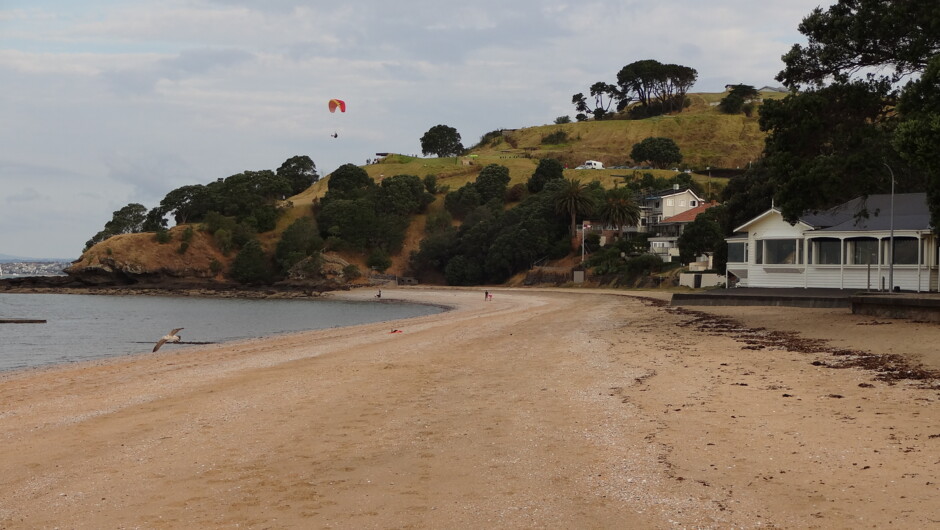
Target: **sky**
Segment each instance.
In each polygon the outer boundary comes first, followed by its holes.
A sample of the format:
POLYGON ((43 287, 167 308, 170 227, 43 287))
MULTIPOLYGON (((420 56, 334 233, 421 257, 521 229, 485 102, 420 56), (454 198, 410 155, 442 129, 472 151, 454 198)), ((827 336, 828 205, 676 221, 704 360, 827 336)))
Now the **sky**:
POLYGON ((0 0, 0 254, 40 258, 78 258, 85 243, 122 207, 133 202, 152 208, 170 191, 184 185, 203 184, 248 170, 276 169, 292 155, 309 155, 323 176, 345 163, 361 165, 380 151, 420 155, 420 137, 438 123, 454 127, 468 147, 489 131, 550 124, 558 117, 576 115, 570 98, 597 81, 614 82, 621 67, 644 58, 693 67, 699 74, 692 92, 721 92, 726 84, 779 85, 773 78, 783 67, 780 57, 795 43, 806 43, 797 26, 815 7, 832 4, 818 0, 793 0, 760 4, 743 0, 664 0, 657 2, 626 0, 480 0, 456 3, 439 0, 354 0, 347 2, 277 0, 0 0), (326 104, 334 97, 347 101, 347 113, 330 114, 326 104))

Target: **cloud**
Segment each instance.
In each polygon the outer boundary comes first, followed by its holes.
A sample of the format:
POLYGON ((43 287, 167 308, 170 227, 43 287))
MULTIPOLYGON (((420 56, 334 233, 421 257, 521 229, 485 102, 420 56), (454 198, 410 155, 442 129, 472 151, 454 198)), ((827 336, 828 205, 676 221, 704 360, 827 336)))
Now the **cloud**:
POLYGON ((225 50, 203 49, 185 50, 174 56, 168 57, 153 57, 146 61, 133 66, 103 71, 100 76, 119 94, 141 94, 151 92, 161 80, 177 82, 200 77, 215 70, 230 68, 253 60, 253 55, 242 50, 230 49, 225 50))
POLYGON ((19 202, 36 202, 50 199, 47 195, 42 194, 32 187, 26 187, 14 192, 13 192, 5 197, 6 202, 10 203, 19 202))
POLYGON ((697 68, 700 80, 692 91, 719 91, 728 83, 770 84, 781 67, 780 56, 800 39, 796 24, 819 3, 815 0, 795 0, 753 8, 753 2, 726 0, 704 4, 696 0, 638 1, 481 0, 456 5, 435 0, 368 0, 326 3, 303 0, 90 0, 84 3, 11 1, 0 6, 0 84, 5 90, 0 102, 0 193, 2 226, 28 217, 35 230, 14 239, 0 239, 0 253, 10 244, 33 248, 16 254, 55 255, 68 237, 79 247, 109 219, 111 212, 133 201, 152 207, 169 191, 184 184, 205 183, 246 170, 272 169, 293 155, 308 154, 324 175, 345 162, 363 163, 377 152, 419 153, 421 135, 437 123, 456 127, 468 145, 490 130, 551 123, 558 115, 572 115, 571 94, 585 91, 594 81, 612 82, 622 65, 648 58, 697 68), (350 104, 346 115, 330 115, 325 103, 336 96, 350 104))

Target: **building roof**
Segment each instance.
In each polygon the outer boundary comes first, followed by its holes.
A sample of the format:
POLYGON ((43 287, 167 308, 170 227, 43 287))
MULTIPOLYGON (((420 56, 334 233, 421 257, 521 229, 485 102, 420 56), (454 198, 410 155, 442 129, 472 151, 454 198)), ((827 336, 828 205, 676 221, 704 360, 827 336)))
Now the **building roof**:
POLYGON ((694 221, 697 216, 709 208, 719 205, 716 201, 709 203, 704 203, 678 214, 662 220, 659 224, 666 224, 675 223, 673 224, 688 223, 694 221))
MULTIPOLYGON (((891 204, 891 194, 878 194, 865 197, 858 197, 825 211, 805 214, 799 218, 798 222, 806 226, 809 230, 835 232, 880 231, 888 231, 892 227, 891 204)), ((926 193, 894 194, 894 205, 893 228, 897 230, 931 230, 930 215, 926 193)), ((778 209, 772 208, 736 228, 735 232, 745 231, 748 226, 774 212, 781 213, 778 209)))
MULTIPOLYGON (((883 231, 890 230, 892 226, 891 204, 892 194, 880 194, 857 198, 825 211, 802 216, 799 220, 818 230, 835 232, 850 231, 883 231)), ((926 193, 906 193, 904 194, 894 194, 894 205, 893 226, 894 230, 930 230, 930 214, 926 193)))
POLYGON ((669 188, 671 189, 662 190, 651 192, 644 196, 644 200, 648 200, 660 198, 684 193, 689 192, 694 196, 700 200, 701 200, 694 191, 688 188, 679 188, 681 189, 669 188))

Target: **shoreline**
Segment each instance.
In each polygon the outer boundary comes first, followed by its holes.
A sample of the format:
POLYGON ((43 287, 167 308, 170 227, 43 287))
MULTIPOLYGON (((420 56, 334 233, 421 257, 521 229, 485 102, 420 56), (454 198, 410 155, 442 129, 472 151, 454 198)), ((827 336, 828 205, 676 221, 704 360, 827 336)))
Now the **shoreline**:
MULTIPOLYGON (((878 379, 879 371, 857 367, 832 368, 832 350, 863 350, 919 357, 940 339, 940 326, 905 322, 882 323, 844 312, 787 308, 706 308, 692 312, 666 306, 661 293, 491 288, 495 300, 486 303, 478 290, 383 287, 383 297, 454 305, 454 311, 392 322, 403 334, 389 334, 387 322, 329 329, 224 344, 0 378, 0 434, 9 449, 0 456, 0 527, 48 526, 251 527, 625 527, 789 527, 930 526, 940 519, 936 380, 878 379), (797 326, 799 336, 779 333, 797 326)), ((343 291, 337 298, 371 298, 371 292, 343 291)))

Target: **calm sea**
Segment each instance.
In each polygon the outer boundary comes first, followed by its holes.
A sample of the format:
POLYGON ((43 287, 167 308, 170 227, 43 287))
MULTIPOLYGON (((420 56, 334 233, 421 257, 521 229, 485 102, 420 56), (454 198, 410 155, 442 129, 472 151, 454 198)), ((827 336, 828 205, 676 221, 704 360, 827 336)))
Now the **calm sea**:
MULTIPOLYGON (((0 294, 0 318, 46 319, 46 324, 0 324, 0 371, 103 358, 151 351, 154 343, 173 328, 185 328, 180 334, 183 341, 220 342, 300 331, 385 321, 439 313, 442 308, 417 304, 338 301, 334 300, 256 300, 178 297, 35 294, 0 294)), ((187 346, 171 345, 164 347, 179 349, 187 346)))

